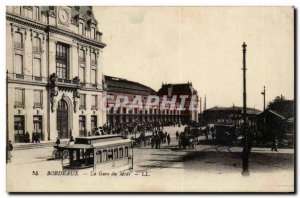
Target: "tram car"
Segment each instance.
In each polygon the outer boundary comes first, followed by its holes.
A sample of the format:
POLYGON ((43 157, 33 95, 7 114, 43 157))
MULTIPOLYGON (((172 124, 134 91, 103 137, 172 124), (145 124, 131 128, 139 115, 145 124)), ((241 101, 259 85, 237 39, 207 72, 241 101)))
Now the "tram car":
POLYGON ((120 135, 104 135, 100 136, 79 137, 75 139, 75 143, 71 145, 59 145, 59 150, 63 151, 62 161, 62 165, 63 169, 78 169, 93 168, 94 171, 99 170, 106 170, 114 168, 118 168, 131 169, 133 168, 133 158, 132 141, 129 139, 124 139, 124 137, 120 135))
POLYGON ((228 145, 228 146, 236 144, 235 143, 237 138, 236 129, 234 125, 217 124, 215 125, 216 137, 216 142, 220 143, 218 144, 228 145))

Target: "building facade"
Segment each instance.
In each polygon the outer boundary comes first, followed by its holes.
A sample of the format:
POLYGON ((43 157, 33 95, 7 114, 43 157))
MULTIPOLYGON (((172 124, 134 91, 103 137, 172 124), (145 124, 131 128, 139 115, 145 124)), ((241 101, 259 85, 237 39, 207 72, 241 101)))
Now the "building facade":
MULTIPOLYGON (((199 113, 198 109, 199 99, 197 90, 193 89, 192 83, 188 82, 189 83, 173 84, 162 84, 162 86, 158 91, 158 95, 161 97, 167 97, 169 101, 175 98, 176 98, 176 109, 179 109, 180 114, 179 118, 182 123, 198 122, 198 113, 199 113)), ((175 115, 171 107, 170 111, 168 108, 167 108, 164 113, 167 113, 171 117, 175 115)))
POLYGON ((32 138, 32 132, 37 132, 40 136, 42 141, 54 140, 58 137, 63 139, 72 136, 83 136, 96 127, 104 124, 106 115, 99 107, 103 96, 102 77, 102 50, 106 45, 101 41, 102 34, 99 30, 97 21, 94 16, 91 6, 8 6, 6 13, 6 36, 7 42, 6 46, 7 56, 7 131, 8 139, 14 143, 26 141, 25 136, 27 131, 32 138))
MULTIPOLYGON (((240 127, 243 121, 242 114, 243 116, 243 107, 233 106, 231 107, 222 107, 216 106, 203 111, 203 114, 201 115, 202 121, 206 124, 221 124, 234 125, 240 127)), ((255 120, 257 115, 261 113, 261 111, 257 109, 253 108, 247 108, 246 111, 246 116, 248 124, 249 125, 251 126, 255 124, 255 120)))
POLYGON ((106 92, 107 95, 112 96, 112 98, 107 100, 107 105, 112 107, 107 109, 107 122, 109 126, 116 126, 125 123, 150 122, 158 121, 157 117, 156 117, 158 110, 157 111, 158 106, 148 107, 146 105, 146 101, 148 96, 152 95, 156 95, 156 91, 151 88, 137 82, 130 81, 126 79, 116 77, 108 76, 104 76, 105 80, 106 92), (116 104, 116 100, 118 96, 123 96, 128 98, 128 104, 133 101, 135 97, 140 96, 142 100, 142 107, 140 108, 138 104, 133 105, 131 109, 129 104, 126 108, 125 106, 115 108, 116 104))
POLYGON ((188 123, 192 121, 197 121, 197 117, 198 113, 197 109, 198 105, 198 98, 197 91, 192 87, 191 83, 183 84, 172 84, 162 85, 162 88, 157 92, 151 88, 145 85, 125 79, 109 76, 104 76, 105 80, 106 94, 112 98, 107 99, 107 119, 108 126, 119 126, 120 124, 145 123, 158 123, 162 124, 175 123, 181 123, 183 122, 188 123), (122 106, 116 108, 116 101, 118 96, 124 96, 128 98, 128 104, 134 104, 132 105, 122 106), (180 95, 184 95, 186 97, 182 107, 186 108, 181 110, 180 106, 181 100, 180 95), (173 96, 176 96, 175 106, 172 109, 171 106, 167 101, 172 101, 173 96), (151 104, 149 98, 157 97, 158 101, 157 104, 151 104), (133 101, 138 97, 141 97, 141 106, 133 101), (192 100, 194 100, 194 110, 189 110, 192 100), (172 91, 169 90, 168 87, 172 87, 172 91))

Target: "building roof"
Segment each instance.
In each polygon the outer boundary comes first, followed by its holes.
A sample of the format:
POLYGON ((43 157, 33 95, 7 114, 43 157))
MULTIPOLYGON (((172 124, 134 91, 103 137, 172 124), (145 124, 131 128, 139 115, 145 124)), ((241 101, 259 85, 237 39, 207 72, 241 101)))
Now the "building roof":
POLYGON ((75 138, 78 139, 83 139, 87 140, 102 139, 107 139, 115 137, 119 137, 122 138, 122 136, 120 135, 97 135, 99 136, 94 136, 80 137, 75 138))
POLYGON ((113 146, 127 144, 131 143, 134 140, 128 139, 123 139, 121 140, 117 140, 106 142, 101 142, 95 143, 92 145, 95 149, 95 147, 97 148, 104 147, 113 146))
MULTIPOLYGON (((87 23, 91 21, 92 20, 96 22, 96 24, 98 23, 94 15, 93 11, 93 7, 91 6, 67 6, 71 8, 71 18, 75 20, 77 20, 77 18, 80 14, 84 16, 85 20, 83 20, 87 23)), ((40 6, 42 11, 46 12, 51 10, 55 11, 55 8, 56 10, 57 6, 40 6)), ((96 25, 96 30, 98 30, 97 26, 96 25)))
POLYGON ((269 113, 281 119, 281 120, 285 120, 287 118, 282 115, 272 110, 268 109, 267 108, 264 112, 260 113, 260 116, 262 116, 267 113, 269 113))
POLYGON ((111 76, 107 76, 105 75, 104 77, 105 85, 107 92, 116 93, 132 94, 137 95, 156 95, 156 91, 149 87, 137 82, 132 81, 122 78, 115 77, 111 76))
POLYGON ((189 83, 173 84, 162 84, 162 87, 159 89, 158 94, 159 95, 168 95, 170 89, 171 91, 171 95, 197 95, 197 90, 194 89, 192 85, 192 83, 188 82, 189 83))
MULTIPOLYGON (((205 110, 206 111, 232 111, 236 110, 234 111, 239 111, 243 112, 243 107, 234 106, 230 107, 220 107, 217 106, 213 107, 209 109, 205 110)), ((263 112, 259 110, 254 108, 248 108, 246 110, 248 115, 249 114, 254 114, 256 115, 261 113, 263 112)))

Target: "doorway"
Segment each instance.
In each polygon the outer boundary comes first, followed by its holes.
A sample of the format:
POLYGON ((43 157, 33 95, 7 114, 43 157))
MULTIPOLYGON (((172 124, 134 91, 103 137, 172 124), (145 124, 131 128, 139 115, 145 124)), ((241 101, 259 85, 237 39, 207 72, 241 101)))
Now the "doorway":
POLYGON ((58 102, 57 113, 57 124, 58 138, 65 139, 69 138, 68 128, 69 124, 68 105, 66 101, 65 100, 61 100, 58 102))

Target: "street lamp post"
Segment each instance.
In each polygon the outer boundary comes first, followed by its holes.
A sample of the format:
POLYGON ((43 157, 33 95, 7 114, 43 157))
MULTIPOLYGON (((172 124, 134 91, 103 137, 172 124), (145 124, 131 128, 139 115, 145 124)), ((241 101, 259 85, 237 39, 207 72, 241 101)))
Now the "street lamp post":
POLYGON ((266 93, 265 86, 264 87, 263 93, 262 91, 261 93, 263 96, 263 109, 265 112, 265 97, 266 93))
POLYGON ((248 132, 246 128, 246 113, 247 105, 246 101, 247 96, 246 91, 246 51, 247 44, 246 46, 245 41, 242 46, 243 48, 243 69, 242 67, 243 73, 243 132, 244 140, 243 145, 242 160, 243 166, 242 175, 249 175, 249 166, 248 161, 249 155, 248 132))

